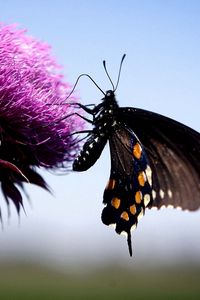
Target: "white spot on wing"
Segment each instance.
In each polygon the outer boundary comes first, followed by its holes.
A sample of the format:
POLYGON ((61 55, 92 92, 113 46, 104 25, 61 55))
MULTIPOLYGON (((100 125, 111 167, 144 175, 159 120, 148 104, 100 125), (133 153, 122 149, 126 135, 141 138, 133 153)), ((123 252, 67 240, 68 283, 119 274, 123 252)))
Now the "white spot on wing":
POLYGON ((119 234, 122 235, 123 235, 127 237, 127 235, 128 237, 127 232, 123 231, 119 234))
POLYGON ((138 221, 144 216, 144 212, 142 208, 141 207, 141 211, 138 216, 138 221))
POLYGON ((160 188, 159 194, 161 198, 162 199, 163 199, 165 194, 163 190, 161 189, 160 188))
POLYGON ((145 194, 144 197, 144 203, 145 207, 149 204, 150 200, 150 195, 149 194, 145 194))
POLYGON ((166 205, 162 205, 160 208, 160 210, 166 209, 167 208, 166 205))
POLYGON ((155 190, 152 190, 152 196, 153 200, 156 198, 156 194, 155 190))
MULTIPOLYGON (((183 209, 179 206, 177 206, 176 209, 180 211, 181 210, 183 209)), ((190 210, 186 210, 184 211, 188 211, 190 210)))
POLYGON ((154 210, 158 210, 158 207, 154 206, 150 209, 154 210))
POLYGON ((171 197, 172 199, 172 192, 169 188, 167 192, 170 199, 171 197))
POLYGON ((152 171, 149 165, 148 165, 145 171, 147 178, 147 179, 149 183, 151 187, 152 185, 152 171))
POLYGON ((135 224, 131 227, 131 231, 134 231, 136 228, 136 224, 135 224))
POLYGON ((116 224, 114 222, 113 224, 109 224, 109 227, 111 227, 115 229, 116 228, 116 224))
POLYGON ((174 206, 170 204, 167 206, 167 208, 172 209, 174 208, 174 206))

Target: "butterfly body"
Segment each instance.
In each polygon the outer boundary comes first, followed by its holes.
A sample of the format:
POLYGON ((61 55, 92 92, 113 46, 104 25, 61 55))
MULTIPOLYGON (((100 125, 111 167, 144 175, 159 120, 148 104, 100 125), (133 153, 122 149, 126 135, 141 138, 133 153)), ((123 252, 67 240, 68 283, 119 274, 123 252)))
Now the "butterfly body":
POLYGON ((116 121, 115 115, 118 108, 118 105, 113 92, 111 91, 107 91, 105 97, 101 103, 92 109, 87 108, 80 106, 85 109, 88 113, 92 115, 93 117, 92 123, 94 127, 87 140, 83 147, 83 148, 79 155, 75 160, 73 164, 73 171, 84 171, 90 168, 96 161, 100 156, 107 141, 109 137, 115 129, 116 121))

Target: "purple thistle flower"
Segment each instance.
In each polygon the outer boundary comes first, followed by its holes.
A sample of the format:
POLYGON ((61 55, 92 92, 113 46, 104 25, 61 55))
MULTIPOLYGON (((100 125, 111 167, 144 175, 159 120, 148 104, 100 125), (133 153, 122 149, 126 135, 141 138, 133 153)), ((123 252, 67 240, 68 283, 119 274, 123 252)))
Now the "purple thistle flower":
MULTIPOLYGON (((8 205, 11 199, 14 203, 18 212, 22 203, 22 197, 18 187, 23 189, 25 181, 33 183, 46 189, 48 188, 44 180, 36 171, 36 167, 43 167, 49 169, 57 169, 61 167, 67 167, 69 162, 72 161, 76 152, 78 145, 70 134, 75 131, 80 130, 83 124, 75 115, 65 119, 62 117, 73 113, 73 107, 66 103, 65 99, 71 87, 68 83, 64 83, 63 76, 58 73, 60 68, 50 54, 50 47, 46 44, 26 35, 26 30, 18 30, 15 25, 6 25, 0 24, 0 170, 1 168, 0 176, 1 188, 8 205)), ((71 97, 68 102, 76 100, 71 97)))

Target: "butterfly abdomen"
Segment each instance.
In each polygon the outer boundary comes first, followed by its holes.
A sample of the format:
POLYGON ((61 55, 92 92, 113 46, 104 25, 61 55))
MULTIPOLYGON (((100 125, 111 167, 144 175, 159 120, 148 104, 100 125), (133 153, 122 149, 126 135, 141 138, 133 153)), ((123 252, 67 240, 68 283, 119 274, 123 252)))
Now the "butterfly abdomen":
POLYGON ((107 138, 104 136, 96 135, 92 134, 88 140, 87 140, 82 149, 79 155, 75 160, 73 164, 73 170, 76 171, 84 171, 89 169, 97 160, 100 156, 104 148, 107 141, 107 138))

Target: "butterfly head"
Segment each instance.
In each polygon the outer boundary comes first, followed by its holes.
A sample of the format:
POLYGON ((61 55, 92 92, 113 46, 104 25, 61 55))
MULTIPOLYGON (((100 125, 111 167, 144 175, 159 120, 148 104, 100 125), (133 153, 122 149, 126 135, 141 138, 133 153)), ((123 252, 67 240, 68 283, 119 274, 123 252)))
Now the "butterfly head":
POLYGON ((106 91, 105 97, 107 98, 111 98, 115 97, 114 92, 113 90, 110 90, 106 91))
POLYGON ((104 102, 109 105, 116 104, 117 102, 115 96, 115 94, 113 90, 108 90, 107 92, 106 90, 105 96, 106 97, 102 98, 102 102, 104 102))
POLYGON ((103 94, 106 96, 103 98, 102 97, 102 101, 108 102, 112 102, 113 100, 114 98, 115 100, 115 95, 113 90, 109 90, 105 92, 107 93, 103 94))

